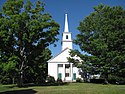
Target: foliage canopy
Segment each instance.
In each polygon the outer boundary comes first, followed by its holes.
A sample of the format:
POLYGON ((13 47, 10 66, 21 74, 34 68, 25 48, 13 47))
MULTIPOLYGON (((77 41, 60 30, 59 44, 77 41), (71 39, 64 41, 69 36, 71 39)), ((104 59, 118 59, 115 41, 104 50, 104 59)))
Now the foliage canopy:
POLYGON ((24 76, 26 80, 28 76, 34 79, 36 77, 40 77, 45 78, 44 75, 47 74, 47 60, 51 58, 51 53, 49 49, 47 47, 52 44, 56 41, 58 40, 56 36, 60 33, 58 32, 59 28, 59 24, 52 20, 52 16, 49 14, 44 12, 44 8, 45 4, 39 0, 37 1, 35 5, 33 5, 31 1, 27 0, 27 2, 24 2, 24 0, 7 0, 3 6, 2 8, 2 12, 0 14, 0 61, 0 65, 3 71, 3 75, 9 73, 14 77, 18 78, 19 85, 22 85, 24 76))
POLYGON ((95 7, 94 8, 94 12, 93 12, 83 20, 80 23, 78 28, 79 32, 79 33, 74 41, 75 44, 79 45, 79 46, 81 50, 86 52, 91 55, 83 55, 77 51, 72 51, 72 56, 75 53, 83 59, 83 61, 84 61, 82 66, 84 70, 88 71, 95 74, 99 74, 101 73, 106 79, 108 76, 108 74, 117 75, 115 76, 125 77, 125 37, 125 11, 122 7, 118 6, 111 7, 109 6, 105 6, 101 4, 95 7))

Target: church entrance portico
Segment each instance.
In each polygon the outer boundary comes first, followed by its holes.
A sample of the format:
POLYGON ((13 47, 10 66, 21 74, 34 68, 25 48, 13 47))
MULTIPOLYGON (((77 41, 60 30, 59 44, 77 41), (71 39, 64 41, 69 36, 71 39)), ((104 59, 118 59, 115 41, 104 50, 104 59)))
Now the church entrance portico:
POLYGON ((69 63, 66 64, 58 64, 57 73, 58 76, 56 76, 60 79, 62 79, 62 80, 67 82, 68 81, 72 81, 73 79, 73 75, 72 70, 73 72, 72 63, 69 64, 69 63))
POLYGON ((65 64, 65 81, 72 81, 72 68, 71 64, 65 64))

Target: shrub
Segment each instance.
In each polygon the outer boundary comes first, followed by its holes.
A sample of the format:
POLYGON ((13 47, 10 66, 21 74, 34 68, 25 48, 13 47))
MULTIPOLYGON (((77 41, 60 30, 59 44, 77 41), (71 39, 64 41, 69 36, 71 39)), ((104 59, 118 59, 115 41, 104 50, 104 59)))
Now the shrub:
POLYGON ((52 76, 48 76, 47 78, 47 82, 50 83, 55 83, 55 78, 52 76))
POLYGON ((125 78, 116 76, 114 75, 109 75, 108 78, 108 82, 112 84, 125 84, 125 78))
POLYGON ((82 79, 80 78, 76 78, 76 82, 77 82, 81 83, 82 81, 82 79))
POLYGON ((12 82, 10 78, 8 77, 3 77, 1 80, 1 84, 12 84, 12 82))
POLYGON ((59 85, 63 83, 62 79, 58 78, 57 81, 58 86, 59 85))
POLYGON ((106 81, 103 79, 90 79, 90 83, 100 83, 98 84, 103 83, 106 81))

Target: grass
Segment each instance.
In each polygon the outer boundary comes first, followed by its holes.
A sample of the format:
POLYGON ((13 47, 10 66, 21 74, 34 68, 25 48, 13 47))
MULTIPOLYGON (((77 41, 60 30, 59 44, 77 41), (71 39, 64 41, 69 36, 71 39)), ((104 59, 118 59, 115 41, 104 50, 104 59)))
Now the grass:
POLYGON ((0 85, 0 94, 125 94, 125 85, 105 85, 99 84, 83 83, 69 83, 71 84, 60 86, 35 86, 31 87, 23 88, 12 87, 12 85, 0 85))

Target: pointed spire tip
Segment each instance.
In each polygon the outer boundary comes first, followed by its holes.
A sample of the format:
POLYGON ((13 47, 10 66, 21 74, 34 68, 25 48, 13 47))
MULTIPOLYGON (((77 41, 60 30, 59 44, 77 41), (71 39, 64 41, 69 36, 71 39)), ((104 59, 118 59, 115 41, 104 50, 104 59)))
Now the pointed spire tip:
POLYGON ((65 15, 65 23, 64 32, 69 32, 68 23, 67 12, 65 15))

